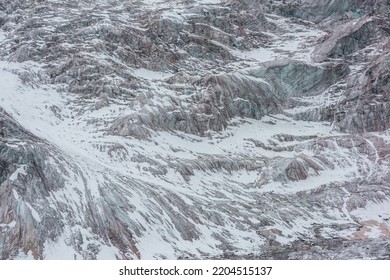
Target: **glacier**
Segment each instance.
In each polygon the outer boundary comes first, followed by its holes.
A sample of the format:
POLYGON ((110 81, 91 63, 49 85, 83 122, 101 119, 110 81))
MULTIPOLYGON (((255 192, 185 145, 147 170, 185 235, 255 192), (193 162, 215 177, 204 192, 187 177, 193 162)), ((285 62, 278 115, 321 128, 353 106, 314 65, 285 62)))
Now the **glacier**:
POLYGON ((250 0, 121 0, 41 0, 3 0, 0 4, 0 259, 388 259, 390 255, 390 22, 389 1, 319 0, 286 1, 250 0))

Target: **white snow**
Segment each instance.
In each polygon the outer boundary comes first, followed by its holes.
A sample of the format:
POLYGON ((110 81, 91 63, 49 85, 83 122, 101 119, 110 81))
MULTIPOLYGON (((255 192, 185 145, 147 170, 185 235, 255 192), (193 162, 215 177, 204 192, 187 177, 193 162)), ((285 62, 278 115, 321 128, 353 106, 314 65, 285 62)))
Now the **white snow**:
POLYGON ((21 251, 19 253, 16 257, 12 258, 15 260, 34 260, 34 257, 31 250, 30 250, 26 253, 25 253, 21 251))
POLYGON ((27 175, 25 174, 27 174, 25 168, 27 167, 23 165, 24 166, 21 166, 12 174, 11 175, 9 178, 10 181, 16 180, 17 179, 19 174, 27 175))
POLYGON ((381 229, 375 226, 371 226, 373 227, 370 227, 368 231, 365 235, 369 238, 377 238, 382 237, 382 231, 380 230, 381 229))
POLYGON ((7 224, 3 224, 5 223, 0 224, 0 227, 3 228, 7 227, 10 228, 14 228, 16 224, 16 222, 14 221, 11 222, 7 224))
MULTIPOLYGON (((134 106, 127 100, 110 100, 109 105, 97 110, 91 110, 97 100, 83 100, 83 104, 79 104, 79 96, 66 92, 57 91, 56 86, 49 85, 33 88, 23 84, 12 71, 37 73, 44 66, 31 62, 18 64, 0 61, 0 105, 24 127, 53 146, 53 150, 64 156, 60 160, 55 153, 47 159, 48 165, 61 167, 66 187, 51 193, 49 207, 55 207, 55 202, 64 203, 75 216, 71 227, 63 217, 65 226, 62 235, 55 241, 47 240, 44 246, 44 258, 49 259, 80 259, 84 257, 71 246, 74 235, 80 233, 84 242, 79 246, 86 252, 90 244, 99 249, 97 259, 115 259, 121 255, 112 244, 106 244, 88 228, 80 226, 85 222, 84 212, 87 198, 96 203, 97 215, 104 215, 100 201, 114 199, 110 192, 117 191, 134 209, 122 211, 134 225, 146 230, 134 235, 135 243, 143 259, 177 258, 181 252, 202 256, 206 255, 215 256, 222 253, 217 235, 231 241, 237 254, 255 253, 265 241, 246 223, 246 219, 255 224, 261 213, 258 209, 248 209, 241 205, 254 205, 257 199, 264 194, 290 195, 302 191, 309 191, 329 183, 346 181, 356 177, 361 165, 372 173, 369 159, 357 159, 351 156, 355 151, 339 148, 324 155, 335 163, 336 168, 321 170, 318 174, 310 173, 308 179, 296 182, 282 183, 272 181, 258 188, 252 186, 267 167, 246 171, 242 169, 230 171, 224 170, 189 170, 195 174, 186 180, 170 163, 186 162, 226 158, 259 161, 294 158, 303 152, 298 149, 280 152, 257 147, 251 139, 269 145, 272 140, 279 147, 286 147, 293 144, 304 144, 309 141, 297 141, 281 142, 275 136, 279 134, 330 137, 343 135, 333 131, 329 123, 298 121, 282 114, 270 115, 259 120, 238 118, 231 119, 227 129, 220 132, 208 131, 210 137, 201 137, 180 132, 168 132, 154 131, 151 139, 143 140, 104 134, 110 123, 120 116, 127 116, 138 111, 153 110, 151 106, 134 106), (199 238, 189 241, 181 238, 181 232, 176 227, 170 212, 158 205, 158 201, 150 195, 152 191, 164 198, 166 194, 175 194, 189 210, 196 209, 197 221, 184 217, 199 232, 199 238), (224 222, 223 227, 214 223, 200 213, 211 213, 215 210, 224 222), (236 213, 217 210, 218 205, 231 206, 242 216, 232 218, 236 213), (149 171, 159 165, 167 169, 166 173, 156 175, 149 171), (122 149, 109 154, 108 150, 118 144, 122 149), (136 161, 137 157, 145 157, 151 161, 136 161), (52 112, 53 105, 59 110, 52 112)), ((289 58, 310 62, 310 57, 313 47, 310 42, 322 36, 323 32, 275 16, 267 19, 282 28, 284 32, 275 31, 271 45, 244 52, 236 50, 230 50, 234 55, 243 59, 249 68, 271 60, 289 58)), ((363 208, 348 212, 348 191, 343 187, 345 195, 342 210, 329 209, 328 214, 338 221, 313 213, 303 213, 286 224, 277 210, 268 214, 266 218, 275 223, 263 229, 281 231, 275 237, 278 242, 286 243, 303 234, 312 236, 312 223, 354 222, 353 218, 381 220, 379 215, 390 216, 390 201, 370 202, 363 208)), ((147 80, 148 88, 155 96, 150 100, 163 107, 172 103, 169 97, 183 98, 183 104, 189 96, 177 96, 175 91, 164 87, 163 80, 172 77, 172 73, 139 68, 133 70, 132 75, 147 80)), ((330 103, 330 98, 339 98, 343 92, 330 96, 329 91, 320 96, 312 97, 312 107, 330 103)), ((144 0, 143 3, 151 8, 159 7, 167 8, 171 3, 163 0, 144 0)), ((34 220, 40 223, 45 216, 29 203, 25 202, 34 220)), ((182 21, 183 16, 178 14, 180 6, 164 12, 162 16, 182 21)), ((19 175, 26 174, 25 166, 21 166, 10 176, 9 181, 17 180, 19 175)), ((210 5, 219 4, 221 0, 196 0, 199 4, 210 5)), ((185 214, 172 202, 172 210, 178 218, 185 214)), ((344 235, 326 227, 323 233, 331 236, 344 235)), ((16 221, 0 225, 3 231, 16 226, 16 221)), ((15 200, 24 200, 16 189, 12 189, 15 200)), ((32 258, 31 251, 26 254, 20 253, 17 258, 32 258)), ((369 236, 377 236, 381 233, 373 228, 369 236)), ((305 150, 304 155, 313 156, 313 151, 305 150)), ((288 113, 295 113, 303 108, 293 108, 288 113)), ((5 40, 5 34, 0 32, 0 41, 5 40)), ((19 145, 7 143, 11 148, 19 145)), ((107 57, 95 55, 96 59, 107 57)), ((129 250, 129 258, 134 256, 129 250)))
POLYGON ((201 4, 217 4, 221 3, 222 0, 197 0, 195 1, 201 4))
POLYGON ((78 259, 82 259, 80 255, 75 251, 76 250, 69 245, 68 245, 62 237, 58 238, 60 239, 54 242, 50 240, 47 240, 44 245, 44 259, 49 260, 65 260, 78 259))
POLYGON ((143 68, 138 68, 140 69, 135 69, 133 73, 136 76, 140 78, 151 80, 161 80, 166 79, 172 76, 172 74, 164 72, 154 71, 143 68))
POLYGON ((327 170, 321 171, 318 175, 310 176, 305 180, 294 182, 289 182, 288 184, 284 184, 280 182, 271 182, 261 187, 260 190, 262 192, 271 192, 283 194, 296 193, 302 191, 307 191, 315 189, 323 185, 339 182, 347 181, 352 178, 356 175, 356 166, 352 166, 348 168, 332 170, 327 170))
POLYGON ((256 49, 249 51, 245 52, 234 50, 231 52, 235 55, 241 58, 251 60, 249 59, 253 59, 261 63, 264 62, 275 60, 279 58, 280 58, 280 54, 279 54, 272 49, 270 48, 258 48, 260 49, 256 49))
POLYGON ((390 200, 385 200, 381 201, 378 201, 374 202, 369 200, 364 208, 358 208, 354 210, 351 211, 351 215, 355 216, 361 220, 382 220, 382 218, 390 218, 390 200))
POLYGON ((118 249, 112 246, 102 245, 99 248, 100 251, 99 252, 96 257, 99 260, 115 260, 119 255, 118 249))
POLYGON ((20 198, 16 190, 15 189, 11 190, 13 191, 14 198, 17 200, 21 199, 20 198))
POLYGON ((311 58, 311 54, 314 49, 314 45, 313 41, 323 36, 326 33, 312 27, 294 23, 287 19, 274 16, 272 17, 267 17, 268 21, 273 23, 284 30, 284 34, 264 32, 264 34, 272 37, 270 44, 269 45, 248 51, 231 50, 232 54, 245 60, 254 61, 261 63, 269 61, 286 59, 288 58, 312 63, 311 58), (311 41, 313 43, 307 43, 311 41))
POLYGON ((41 222, 41 219, 37 211, 32 207, 30 203, 26 202, 25 202, 28 207, 29 208, 34 219, 39 223, 41 222))
MULTIPOLYGON (((238 125, 231 126, 225 131, 212 133, 212 138, 208 139, 182 133, 158 132, 148 141, 105 135, 98 130, 102 123, 97 123, 96 127, 87 124, 88 120, 96 118, 112 119, 119 113, 126 115, 121 109, 127 106, 115 104, 108 107, 78 115, 73 112, 72 95, 63 96, 53 88, 39 89, 27 89, 20 85, 17 76, 4 70, 0 70, 0 82, 8 87, 0 95, 2 106, 10 113, 25 127, 40 137, 53 143, 78 165, 79 171, 88 182, 87 187, 80 176, 70 175, 76 172, 62 162, 61 167, 66 170, 69 175, 64 174, 68 189, 56 191, 53 195, 57 200, 67 203, 77 214, 80 201, 84 202, 86 189, 96 199, 100 197, 99 186, 105 180, 102 174, 113 173, 158 186, 163 190, 175 193, 189 205, 193 204, 191 197, 202 200, 206 197, 215 197, 213 201, 239 201, 253 203, 248 191, 242 192, 242 185, 254 183, 257 179, 259 172, 255 170, 250 172, 245 171, 208 173, 194 171, 195 175, 190 178, 190 183, 184 182, 179 174, 171 170, 161 179, 143 170, 151 164, 111 158, 106 151, 99 149, 99 145, 117 143, 122 145, 127 149, 129 158, 138 154, 146 156, 164 164, 162 158, 176 158, 186 160, 196 159, 199 155, 210 156, 221 156, 233 154, 242 154, 248 157, 279 157, 279 153, 254 147, 251 138, 265 143, 275 135, 282 133, 294 135, 334 135, 330 127, 320 123, 313 123, 293 120, 283 115, 268 116, 260 120, 251 120, 238 118, 231 120, 238 125), (62 119, 58 119, 49 108, 54 104, 59 108, 62 119), (214 184, 220 186, 219 191, 222 196, 217 198, 210 187, 214 184), (232 192, 231 185, 225 186, 227 181, 237 187, 238 192, 232 192)), ((220 227, 207 225, 209 221, 204 221, 205 225, 196 224, 196 228, 201 234, 200 240, 190 241, 180 240, 171 237, 181 235, 174 227, 169 216, 164 213, 161 217, 165 226, 158 227, 145 224, 144 218, 135 211, 128 215, 135 222, 144 225, 147 229, 145 235, 137 238, 136 246, 140 250, 142 258, 147 259, 166 257, 175 258, 177 253, 174 248, 180 248, 184 251, 194 252, 195 248, 206 254, 216 255, 222 252, 214 246, 209 245, 216 231, 222 234, 229 233, 229 239, 234 240, 237 245, 237 252, 248 252, 260 247, 263 241, 255 232, 239 229, 233 224, 220 227)), ((343 178, 348 172, 341 170, 340 178, 330 171, 302 182, 296 182, 286 187, 271 183, 263 187, 260 191, 293 192, 317 187, 320 183, 343 178)), ((58 241, 45 243, 45 259, 66 259, 81 258, 67 241, 71 234, 66 232, 58 241)), ((128 198, 138 211, 145 211, 151 204, 150 199, 134 192, 132 197, 128 198)), ((114 248, 103 244, 98 244, 100 249, 99 258, 112 259, 117 253, 114 248)), ((161 78, 161 74, 142 70, 139 72, 152 80, 161 78)), ((40 215, 31 205, 27 204, 33 217, 37 222, 41 221, 40 215)), ((297 152, 283 152, 283 157, 296 156, 297 152)), ((58 164, 54 159, 50 159, 51 164, 58 164)), ((225 213, 225 221, 230 219, 225 213)), ((280 143, 281 146, 289 144, 280 143)), ((18 198, 17 193, 13 195, 18 198)))

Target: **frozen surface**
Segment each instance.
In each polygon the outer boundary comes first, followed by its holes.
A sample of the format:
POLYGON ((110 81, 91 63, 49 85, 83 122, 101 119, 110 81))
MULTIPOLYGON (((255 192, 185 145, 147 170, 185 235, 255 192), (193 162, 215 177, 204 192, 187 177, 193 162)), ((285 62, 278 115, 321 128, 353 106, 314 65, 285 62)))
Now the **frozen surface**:
MULTIPOLYGON (((69 54, 76 53, 70 60, 49 60, 50 56, 23 57, 23 47, 17 53, 22 59, 1 59, 0 64, 0 113, 34 136, 18 139, 19 135, 2 135, 0 140, 7 157, 13 160, 2 183, 0 198, 6 198, 1 207, 0 234, 17 238, 22 231, 27 242, 23 248, 10 248, 7 257, 19 259, 159 259, 263 256, 268 253, 289 248, 304 256, 307 243, 313 248, 328 248, 331 240, 374 242, 390 236, 389 223, 390 211, 389 189, 386 183, 387 151, 390 140, 389 131, 360 134, 349 134, 336 129, 334 123, 323 117, 323 111, 341 103, 346 94, 347 80, 359 75, 366 65, 353 65, 349 74, 315 94, 277 92, 278 88, 287 89, 294 88, 282 84, 289 80, 300 79, 299 73, 277 72, 279 65, 267 62, 287 61, 286 68, 313 67, 317 70, 325 66, 310 60, 315 46, 326 33, 310 22, 299 22, 276 15, 265 15, 265 19, 278 28, 263 31, 264 42, 250 42, 257 46, 241 50, 231 43, 238 35, 229 33, 225 22, 210 22, 207 13, 225 13, 233 8, 224 1, 155 1, 132 2, 142 15, 126 14, 127 6, 114 7, 110 10, 98 11, 91 5, 65 9, 72 15, 87 11, 96 25, 82 28, 78 36, 88 36, 86 41, 63 40, 60 49, 69 54), (149 54, 132 52, 138 44, 153 50, 149 54), (270 76, 257 78, 249 73, 259 70, 271 72, 270 76), (237 77, 238 85, 220 82, 224 76, 237 77), (124 118, 119 134, 112 126, 124 118), (265 110, 264 116, 251 113, 257 104, 256 110, 265 110), (187 128, 187 122, 198 128, 207 127, 206 131, 187 128), (175 46, 182 36, 191 42, 175 46), (37 182, 26 193, 27 182, 37 182), (164 29, 177 39, 160 33, 164 29), (114 51, 110 54, 109 47, 115 41, 114 51), (121 40, 119 35, 126 37, 126 45, 121 40), (209 40, 204 32, 212 34, 209 40), (59 75, 51 81, 50 75, 59 75), (121 30, 123 22, 129 23, 121 30), (40 183, 45 188, 41 194, 40 183)), ((46 18, 50 25, 40 30, 41 37, 68 22, 64 14, 46 18)), ((11 53, 11 37, 0 30, 0 44, 11 53)), ((96 1, 99 10, 108 5, 105 1, 96 1)), ((37 39, 44 48, 44 39, 37 35, 37 39)), ((311 82, 304 80, 307 89, 311 82)))

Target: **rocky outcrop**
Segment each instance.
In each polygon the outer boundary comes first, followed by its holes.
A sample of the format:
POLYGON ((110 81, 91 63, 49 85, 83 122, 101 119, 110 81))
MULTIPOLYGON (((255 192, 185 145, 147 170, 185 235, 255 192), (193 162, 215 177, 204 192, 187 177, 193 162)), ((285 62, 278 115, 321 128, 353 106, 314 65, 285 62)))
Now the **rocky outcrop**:
POLYGON ((149 10, 141 10, 138 3, 90 3, 85 5, 75 2, 69 2, 60 7, 44 2, 34 2, 27 5, 25 1, 5 1, 2 10, 12 14, 4 16, 2 29, 9 31, 7 43, 3 45, 2 56, 12 61, 21 62, 31 60, 47 64, 45 71, 40 78, 45 82, 63 85, 69 91, 81 94, 85 97, 132 95, 138 95, 140 87, 145 87, 134 74, 133 69, 144 68, 159 71, 179 72, 177 70, 199 71, 220 65, 222 61, 234 60, 229 48, 249 49, 263 44, 268 38, 260 33, 258 27, 262 26, 264 30, 273 25, 268 24, 259 6, 255 9, 248 9, 246 14, 240 12, 239 8, 234 5, 227 7, 217 6, 204 8, 184 5, 183 11, 172 14, 151 15, 149 10), (113 13, 107 17, 102 17, 97 14, 102 10, 107 10, 113 13), (120 20, 121 16, 125 17, 130 16, 130 21, 120 20), (45 18, 39 15, 45 12, 45 18))
POLYGON ((53 209, 45 209, 45 200, 53 192, 63 187, 64 183, 63 179, 57 175, 51 166, 44 163, 48 152, 45 148, 45 143, 25 130, 10 117, 6 112, 1 109, 0 116, 0 191, 0 222, 1 226, 0 239, 1 245, 0 255, 2 259, 8 259, 13 257, 19 253, 17 248, 23 248, 27 253, 30 249, 34 257, 39 258, 43 248, 43 242, 48 238, 54 239, 61 231, 63 226, 62 222, 56 222, 59 218, 58 212, 53 209), (43 212, 46 216, 41 216, 43 212))
POLYGON ((36 258, 96 259, 303 258, 384 258, 388 256, 390 178, 389 107, 389 56, 387 2, 379 1, 371 8, 370 1, 257 1, 253 0, 237 1, 116 1, 43 1, 5 0, 0 3, 0 104, 4 109, 0 110, 0 259, 36 258))
POLYGON ((339 104, 335 122, 341 131, 346 131, 354 133, 359 133, 377 131, 386 131, 390 126, 390 102, 389 97, 390 91, 389 82, 390 76, 388 70, 390 66, 390 54, 388 53, 371 63, 366 71, 358 77, 351 89, 347 91, 347 96, 344 101, 339 104))
POLYGON ((0 115, 0 235, 0 259, 15 259, 20 253, 31 254, 34 259, 45 258, 44 248, 51 242, 65 242, 64 246, 83 249, 83 258, 94 259, 104 244, 115 244, 124 254, 129 251, 132 258, 136 258, 138 254, 137 248, 133 245, 132 234, 127 225, 113 216, 112 202, 107 199, 113 199, 107 191, 100 201, 96 200, 91 193, 90 187, 86 186, 84 191, 79 184, 73 185, 68 180, 72 173, 84 181, 87 174, 82 172, 70 162, 68 158, 60 156, 58 150, 45 141, 38 138, 25 130, 1 108, 0 115), (95 234, 103 238, 103 242, 97 241, 95 236, 83 240, 80 231, 74 228, 88 228, 95 234), (75 200, 69 205, 72 195, 80 196, 80 200, 75 200), (60 240, 65 233, 69 234, 64 241, 60 240), (86 212, 85 216, 77 217, 80 212, 86 212), (69 224, 74 229, 69 233, 69 224))

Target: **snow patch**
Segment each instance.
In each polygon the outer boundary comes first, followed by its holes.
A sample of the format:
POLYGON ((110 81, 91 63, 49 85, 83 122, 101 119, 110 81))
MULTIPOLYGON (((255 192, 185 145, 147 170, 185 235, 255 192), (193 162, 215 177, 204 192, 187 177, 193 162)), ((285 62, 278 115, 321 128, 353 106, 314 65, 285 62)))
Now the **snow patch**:
POLYGON ((149 70, 144 68, 138 68, 140 69, 135 69, 133 72, 134 75, 140 78, 146 79, 149 80, 161 80, 166 79, 171 77, 172 75, 171 73, 156 71, 149 70))
POLYGON ((369 200, 364 208, 358 208, 350 212, 350 214, 362 220, 382 220, 382 218, 390 218, 390 200, 383 200, 385 201, 380 201, 374 202, 369 200))
POLYGON ((99 260, 112 260, 116 259, 119 255, 119 252, 117 248, 111 246, 105 245, 101 245, 99 249, 100 249, 99 253, 95 257, 99 260))
POLYGON ((31 250, 30 250, 26 253, 25 253, 21 251, 19 253, 15 258, 14 256, 14 260, 33 260, 35 259, 33 255, 31 250))
POLYGON ((24 165, 22 166, 21 166, 12 174, 11 175, 9 178, 10 181, 13 181, 17 179, 19 174, 26 175, 27 175, 26 170, 26 166, 24 165))
POLYGON ((36 221, 40 223, 41 221, 41 219, 37 211, 27 202, 25 202, 28 207, 30 210, 33 217, 36 221))
POLYGON ((20 198, 17 191, 15 189, 11 190, 13 191, 13 195, 15 199, 15 200, 19 200, 20 198))
POLYGON ((3 224, 5 223, 0 224, 0 227, 3 228, 7 227, 10 228, 14 228, 16 224, 16 222, 14 221, 11 222, 7 224, 3 224))
POLYGON ((81 259, 81 258, 80 254, 75 251, 71 246, 67 244, 63 238, 64 237, 60 237, 56 242, 50 241, 52 240, 47 240, 44 245, 44 259, 49 260, 66 260, 77 259, 81 259))

